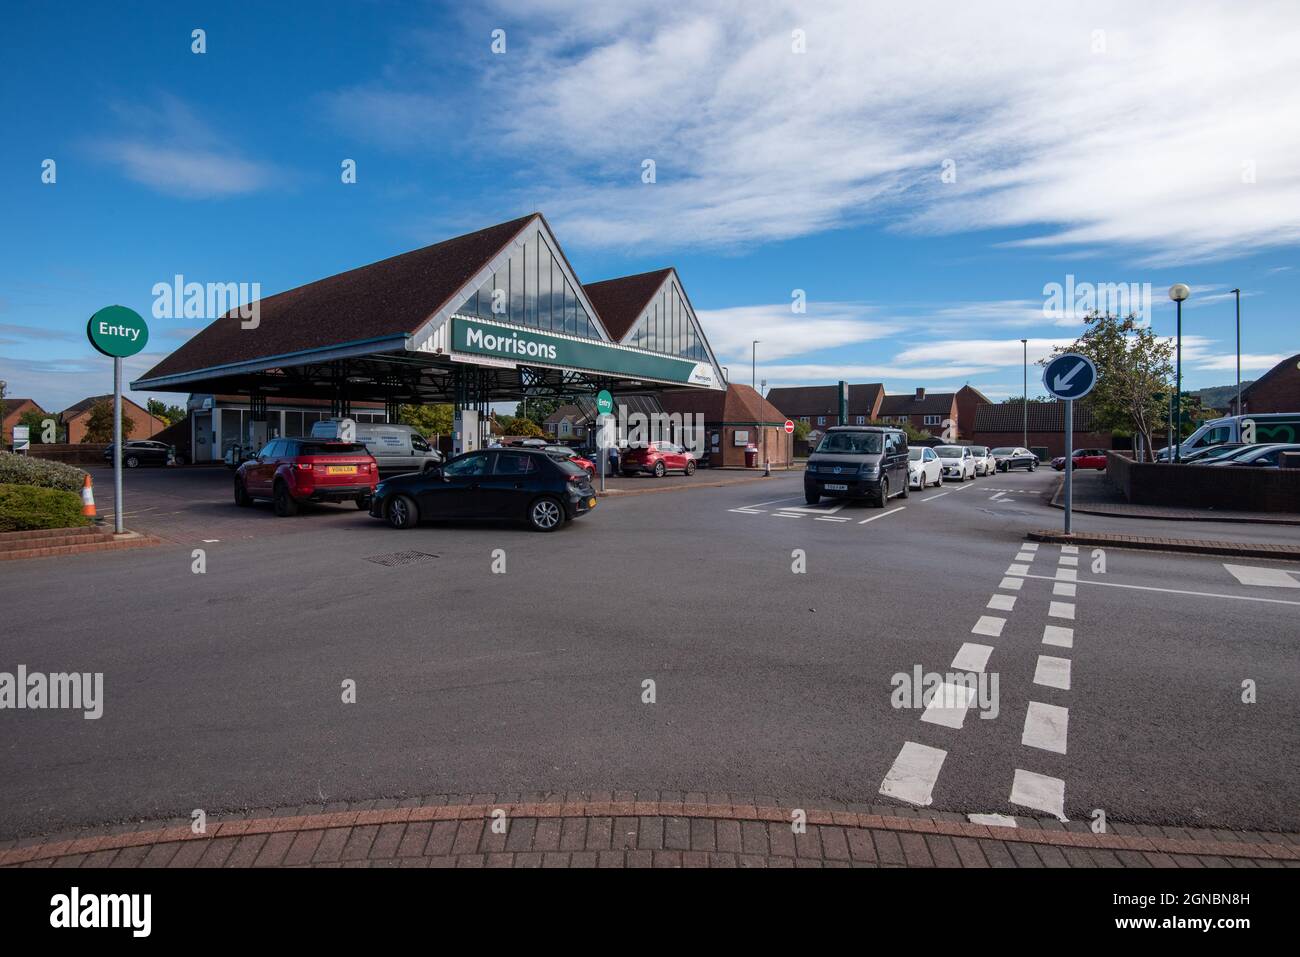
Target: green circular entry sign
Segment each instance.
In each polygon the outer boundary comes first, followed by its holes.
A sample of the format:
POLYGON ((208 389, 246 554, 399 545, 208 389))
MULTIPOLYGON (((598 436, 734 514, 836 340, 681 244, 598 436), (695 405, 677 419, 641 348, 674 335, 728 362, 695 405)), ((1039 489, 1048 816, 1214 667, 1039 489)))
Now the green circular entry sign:
POLYGON ((138 313, 124 306, 114 305, 100 309, 91 316, 87 328, 87 336, 92 346, 102 354, 116 358, 128 357, 139 353, 148 342, 148 329, 144 320, 138 313))
POLYGON ((600 390, 596 399, 596 406, 599 414, 609 414, 613 408, 613 399, 611 394, 606 390, 600 390))

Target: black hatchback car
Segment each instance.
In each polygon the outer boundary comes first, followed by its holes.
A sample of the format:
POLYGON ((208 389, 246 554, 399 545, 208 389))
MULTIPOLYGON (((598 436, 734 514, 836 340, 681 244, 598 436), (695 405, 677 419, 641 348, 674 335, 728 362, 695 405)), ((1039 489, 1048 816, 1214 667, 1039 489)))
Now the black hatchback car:
POLYGON ((908 497, 909 481, 909 452, 906 433, 898 429, 874 426, 836 426, 828 429, 815 450, 810 455, 804 477, 805 499, 808 504, 817 504, 822 496, 871 499, 882 508, 891 496, 908 497))
POLYGON ((541 449, 514 447, 467 452, 425 472, 402 475, 379 482, 371 502, 370 515, 385 520, 392 529, 409 529, 425 519, 490 519, 524 521, 539 531, 551 531, 596 507, 596 497, 587 471, 567 461, 558 461, 541 449))
MULTIPOLYGON (((155 465, 164 466, 174 464, 177 460, 175 447, 166 443, 150 440, 129 440, 123 444, 123 465, 127 468, 136 468, 142 465, 155 465)), ((104 453, 104 461, 113 462, 114 446, 109 444, 104 453)))

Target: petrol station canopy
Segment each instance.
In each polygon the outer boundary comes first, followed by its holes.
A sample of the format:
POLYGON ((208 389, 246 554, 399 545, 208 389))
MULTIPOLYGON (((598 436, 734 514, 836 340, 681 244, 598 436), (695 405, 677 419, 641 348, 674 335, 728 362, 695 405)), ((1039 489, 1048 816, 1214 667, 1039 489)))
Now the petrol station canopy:
POLYGON ((382 401, 390 405, 448 402, 463 406, 533 397, 584 394, 606 389, 616 394, 672 388, 726 389, 725 379, 674 268, 582 285, 541 213, 533 214, 351 270, 259 300, 253 309, 233 310, 212 323, 130 385, 132 389, 249 395, 254 403, 282 397, 331 399, 336 412, 346 413, 352 401, 382 401))

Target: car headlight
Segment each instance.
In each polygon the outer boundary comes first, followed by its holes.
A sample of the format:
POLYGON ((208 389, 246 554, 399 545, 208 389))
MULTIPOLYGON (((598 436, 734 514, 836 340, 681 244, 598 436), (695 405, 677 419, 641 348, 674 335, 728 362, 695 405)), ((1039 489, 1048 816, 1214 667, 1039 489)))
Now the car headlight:
POLYGON ((817 472, 818 468, 816 464, 808 464, 805 470, 809 473, 813 473, 817 472))
POLYGON ((873 465, 863 464, 860 469, 860 472, 865 475, 869 475, 874 474, 879 471, 879 466, 873 465))

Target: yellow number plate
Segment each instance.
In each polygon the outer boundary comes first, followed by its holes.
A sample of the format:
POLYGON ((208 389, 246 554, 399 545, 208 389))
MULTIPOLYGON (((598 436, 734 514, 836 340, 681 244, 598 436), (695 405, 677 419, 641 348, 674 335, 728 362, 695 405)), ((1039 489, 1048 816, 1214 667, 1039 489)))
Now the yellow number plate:
POLYGON ((332 475, 349 475, 356 474, 357 470, 357 466, 329 466, 327 469, 327 474, 332 475))

